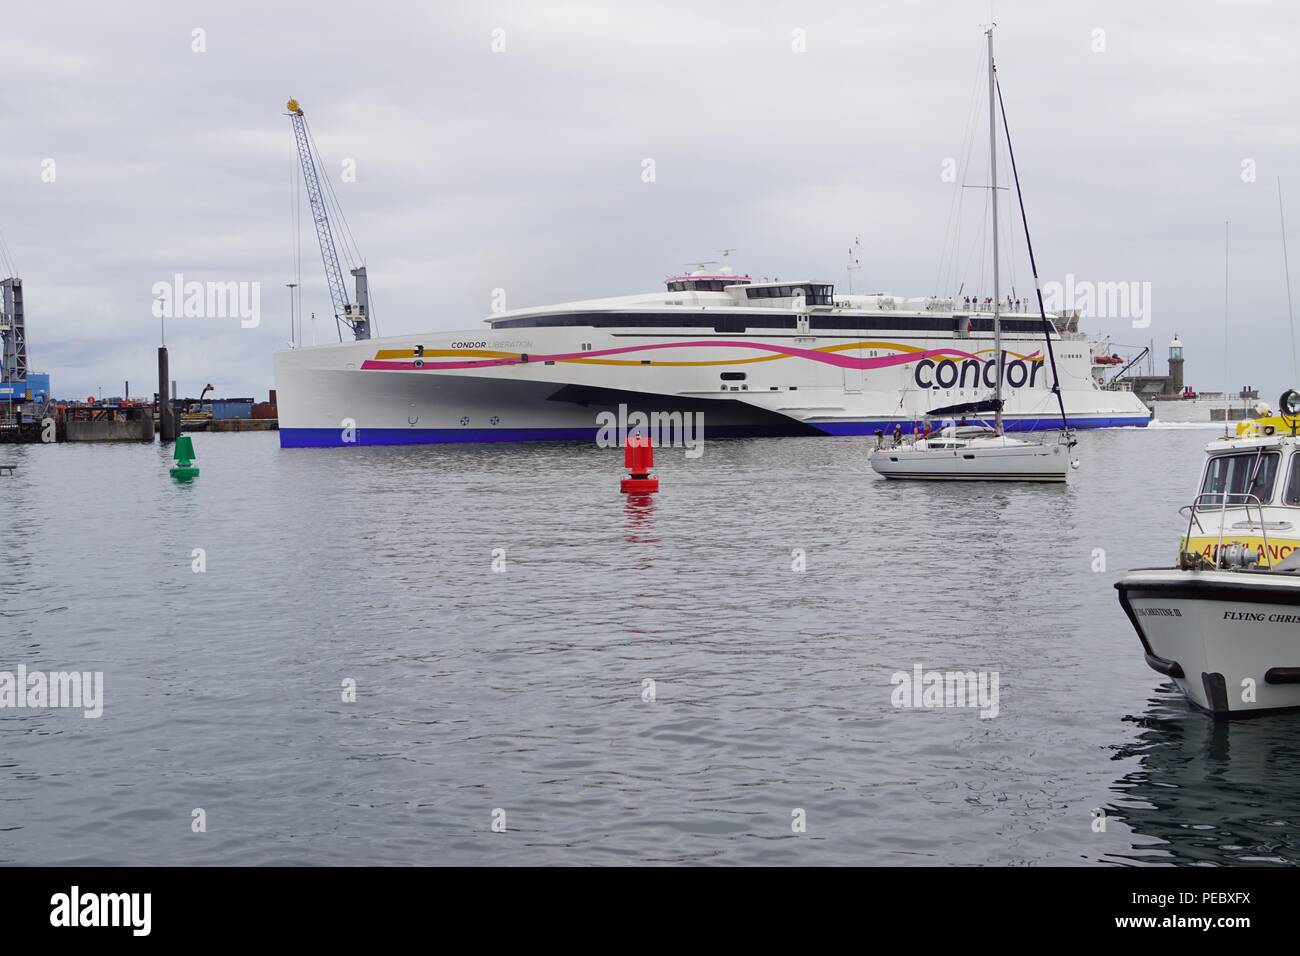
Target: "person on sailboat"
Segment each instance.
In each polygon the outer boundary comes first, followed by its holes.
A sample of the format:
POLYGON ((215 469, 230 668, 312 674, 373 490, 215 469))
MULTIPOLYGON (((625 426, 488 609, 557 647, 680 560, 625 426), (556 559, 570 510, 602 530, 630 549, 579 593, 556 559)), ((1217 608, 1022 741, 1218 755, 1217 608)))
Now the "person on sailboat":
POLYGON ((893 442, 895 446, 901 445, 902 439, 902 434, 901 423, 896 423, 893 433, 893 442))

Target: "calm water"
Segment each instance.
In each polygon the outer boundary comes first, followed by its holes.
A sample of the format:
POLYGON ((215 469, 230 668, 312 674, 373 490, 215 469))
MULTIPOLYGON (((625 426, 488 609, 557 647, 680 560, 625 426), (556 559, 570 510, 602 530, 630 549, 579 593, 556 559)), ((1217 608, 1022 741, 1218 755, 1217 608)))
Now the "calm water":
POLYGON ((1300 720, 1275 718, 1215 726, 1147 668, 1111 585, 1127 567, 1169 563, 1179 531, 1176 508, 1189 497, 1209 429, 1085 432, 1069 488, 892 484, 873 477, 858 439, 713 441, 698 461, 660 450, 661 495, 640 507, 616 493, 622 455, 576 444, 280 451, 274 434, 197 435, 201 479, 175 486, 157 447, 68 445, 0 449, 20 472, 0 482, 0 669, 104 671, 105 714, 97 721, 66 710, 0 710, 0 862, 110 864, 762 863, 771 864, 1185 864, 1300 861, 1300 720), (894 709, 890 676, 913 668, 998 671, 1001 712, 987 721, 970 709, 894 709), (193 809, 206 811, 207 833, 191 832, 193 809), (191 571, 193 548, 206 551, 206 573, 191 571), (791 571, 795 548, 805 549, 807 571, 791 571), (806 833, 791 832, 794 810, 806 813, 806 833), (495 809, 505 810, 506 833, 492 832, 495 809), (1093 573, 1095 548, 1105 549, 1106 571, 1093 573), (344 681, 356 681, 356 702, 342 701, 344 681), (493 572, 494 549, 505 549, 505 572, 493 572), (1093 831, 1094 809, 1106 812, 1106 832, 1093 831))

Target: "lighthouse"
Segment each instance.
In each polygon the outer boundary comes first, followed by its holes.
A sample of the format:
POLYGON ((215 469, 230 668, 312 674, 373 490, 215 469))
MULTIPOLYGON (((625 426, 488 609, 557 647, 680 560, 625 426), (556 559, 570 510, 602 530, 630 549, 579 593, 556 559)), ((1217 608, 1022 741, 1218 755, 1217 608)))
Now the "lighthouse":
POLYGON ((1181 394, 1184 390, 1184 371, 1183 344, 1175 332, 1175 336, 1169 345, 1168 372, 1170 381, 1168 391, 1175 394, 1181 394))

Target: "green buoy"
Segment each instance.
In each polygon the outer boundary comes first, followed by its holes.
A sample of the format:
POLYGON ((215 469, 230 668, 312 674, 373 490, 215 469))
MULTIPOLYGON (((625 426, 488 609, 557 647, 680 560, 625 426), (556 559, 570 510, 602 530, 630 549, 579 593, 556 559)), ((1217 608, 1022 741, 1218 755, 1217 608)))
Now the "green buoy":
POLYGON ((182 435, 175 441, 174 458, 178 465, 170 469, 170 475, 179 482, 188 482, 200 475, 200 469, 192 465, 195 455, 191 436, 182 435))

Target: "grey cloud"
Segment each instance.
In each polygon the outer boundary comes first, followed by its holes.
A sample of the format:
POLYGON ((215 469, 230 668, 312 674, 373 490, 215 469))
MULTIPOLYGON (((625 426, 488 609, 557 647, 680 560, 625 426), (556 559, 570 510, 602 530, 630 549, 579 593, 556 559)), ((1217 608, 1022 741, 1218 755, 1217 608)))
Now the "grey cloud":
MULTIPOLYGON (((173 320, 167 334, 183 390, 260 395, 271 385, 270 352, 288 338, 285 283, 293 280, 289 190, 293 151, 283 101, 301 99, 371 273, 381 332, 477 326, 499 286, 512 306, 648 290, 686 263, 737 246, 735 265, 759 275, 808 275, 844 283, 844 250, 861 234, 865 267, 854 284, 912 295, 935 289, 952 187, 939 179, 940 162, 959 153, 978 68, 984 3, 760 3, 447 3, 307 4, 43 3, 10 8, 0 42, 6 108, 0 119, 0 223, 26 282, 33 366, 52 373, 58 394, 80 395, 130 378, 137 393, 151 392, 158 324, 150 313, 150 286, 174 275, 263 283, 263 326, 243 331, 234 320, 173 320), (343 157, 357 160, 357 183, 336 181, 343 157), (506 29, 508 53, 489 52, 493 28, 506 29), (642 158, 656 159, 658 182, 639 181, 642 158), (207 30, 207 53, 189 51, 193 28, 207 30), (807 30, 807 53, 791 53, 791 30, 807 30), (56 159, 58 182, 40 182, 40 162, 56 159)), ((997 4, 999 62, 1044 279, 1135 280, 1153 283, 1154 324, 1148 331, 1095 322, 1124 344, 1183 337, 1193 386, 1219 388, 1223 379, 1223 220, 1233 220, 1231 387, 1250 381, 1272 393, 1292 383, 1274 180, 1281 174, 1294 228, 1300 226, 1297 13, 1290 4, 1100 3, 1081 8, 1056 4, 997 4), (1257 162, 1257 182, 1241 182, 1241 161, 1257 162), (1095 28, 1106 30, 1106 53, 1089 49, 1095 28)), ((302 232, 304 311, 318 313, 320 334, 334 334, 315 238, 302 232)), ((1016 264, 1018 291, 1028 293, 1023 253, 1016 264)))

